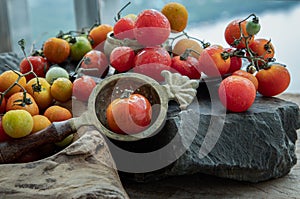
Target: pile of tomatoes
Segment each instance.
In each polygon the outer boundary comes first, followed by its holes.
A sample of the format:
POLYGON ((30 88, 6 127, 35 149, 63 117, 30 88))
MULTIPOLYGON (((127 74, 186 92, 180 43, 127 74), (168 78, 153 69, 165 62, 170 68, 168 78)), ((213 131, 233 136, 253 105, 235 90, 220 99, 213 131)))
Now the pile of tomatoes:
MULTIPOLYGON (((239 76, 225 78, 221 84, 219 90, 219 96, 222 103, 229 111, 236 112, 243 112, 249 109, 256 97, 257 92, 264 96, 270 97, 275 96, 285 91, 289 85, 290 81, 290 75, 288 70, 284 64, 274 62, 275 49, 271 39, 259 38, 258 34, 261 28, 258 17, 253 13, 244 19, 237 19, 231 22, 225 27, 224 34, 224 38, 229 46, 214 45, 210 45, 205 44, 199 40, 202 45, 198 51, 192 48, 196 45, 189 45, 191 38, 184 31, 185 28, 175 31, 170 24, 171 30, 167 31, 170 25, 165 25, 165 16, 171 25, 175 18, 168 18, 167 15, 161 16, 159 11, 151 10, 145 10, 138 15, 134 24, 131 19, 122 18, 117 21, 115 26, 118 31, 115 35, 118 39, 135 39, 146 47, 137 51, 128 46, 121 46, 114 48, 110 55, 110 64, 116 71, 121 72, 131 71, 144 74, 151 77, 160 82, 164 81, 160 74, 161 70, 167 70, 187 76, 192 79, 225 77, 230 76, 239 76), (176 38, 180 38, 182 35, 188 38, 179 39, 175 45, 182 42, 186 45, 179 55, 173 45, 168 46, 167 40, 174 40, 174 38, 167 38, 170 32, 177 34, 176 38), (132 26, 125 26, 126 21, 131 21, 132 26), (159 33, 163 39, 158 40, 155 35, 159 33), (164 21, 161 26, 157 25, 158 20, 164 21), (155 20, 148 16, 155 16, 155 20), (120 28, 123 24, 124 28, 120 28)), ((162 11, 166 9, 165 6, 162 11)))
MULTIPOLYGON (((221 103, 231 112, 242 112, 248 110, 254 102, 257 92, 264 96, 275 96, 285 91, 290 82, 290 75, 286 67, 282 64, 274 62, 275 49, 270 39, 256 37, 260 30, 260 24, 257 16, 252 14, 244 19, 238 19, 229 23, 224 30, 224 37, 229 46, 225 47, 215 44, 211 45, 191 37, 184 31, 188 22, 188 12, 182 4, 172 2, 165 5, 160 11, 152 9, 146 9, 136 15, 132 14, 124 17, 118 16, 114 25, 98 24, 87 30, 78 31, 72 31, 65 33, 61 32, 57 35, 46 40, 40 50, 22 60, 20 64, 20 73, 26 73, 31 70, 39 77, 44 77, 49 68, 56 66, 67 68, 72 64, 74 70, 69 78, 74 82, 74 77, 91 76, 98 78, 104 78, 112 71, 111 75, 118 73, 134 72, 146 75, 163 84, 164 79, 161 75, 162 70, 168 70, 174 73, 179 73, 192 79, 211 78, 223 78, 218 91, 221 103), (113 49, 109 54, 105 54, 104 47, 107 35, 112 32, 115 40, 130 40, 137 41, 143 48, 135 49, 128 45, 121 44, 113 49), (171 33, 176 37, 170 38, 171 33)), ((124 133, 116 123, 118 115, 129 115, 132 119, 133 115, 144 115, 143 119, 148 121, 144 123, 140 122, 142 126, 148 126, 151 121, 151 109, 147 100, 144 96, 139 96, 139 100, 131 100, 131 95, 123 99, 119 99, 122 103, 111 102, 106 115, 110 129, 115 129, 119 133, 124 133), (129 104, 133 107, 140 107, 142 100, 147 106, 143 109, 139 109, 138 113, 133 111, 125 113, 119 110, 128 109, 129 104), (114 112, 121 112, 125 114, 110 114, 114 112), (120 108, 120 104, 127 104, 120 108)), ((87 101, 91 91, 85 88, 95 88, 95 83, 91 86, 81 78, 81 82, 74 92, 79 100, 87 101)), ((26 75, 27 80, 34 78, 34 74, 26 75)), ((139 133, 132 128, 130 132, 139 133)), ((127 122, 127 126, 133 126, 127 122)))

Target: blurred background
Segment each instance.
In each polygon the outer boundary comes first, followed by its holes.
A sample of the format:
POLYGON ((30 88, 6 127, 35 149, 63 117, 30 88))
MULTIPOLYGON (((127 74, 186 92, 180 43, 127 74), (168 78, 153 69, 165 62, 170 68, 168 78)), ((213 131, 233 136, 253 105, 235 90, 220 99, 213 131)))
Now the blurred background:
MULTIPOLYGON (((189 13, 189 22, 186 31, 189 35, 214 44, 219 44, 225 47, 228 46, 224 38, 224 30, 228 23, 233 20, 246 18, 249 14, 253 13, 258 16, 262 27, 256 38, 264 38, 271 39, 275 49, 275 55, 276 61, 287 65, 292 77, 291 84, 285 93, 300 93, 300 83, 296 76, 300 74, 300 66, 299 46, 300 42, 298 38, 300 31, 298 27, 300 16, 300 1, 276 0, 253 0, 249 1, 231 0, 199 0, 195 1, 179 0, 173 0, 186 6, 189 13)), ((114 17, 121 8, 130 1, 124 0, 0 0, 0 52, 15 52, 21 55, 21 51, 17 43, 23 37, 26 41, 29 50, 34 43, 35 48, 41 48, 42 43, 48 38, 57 35, 60 30, 65 31, 76 30, 91 27, 94 23, 99 22, 114 25, 114 17)), ((143 0, 135 0, 120 14, 124 16, 131 13, 137 14, 143 10, 151 8, 159 10, 170 0, 157 0, 153 1, 143 0)))

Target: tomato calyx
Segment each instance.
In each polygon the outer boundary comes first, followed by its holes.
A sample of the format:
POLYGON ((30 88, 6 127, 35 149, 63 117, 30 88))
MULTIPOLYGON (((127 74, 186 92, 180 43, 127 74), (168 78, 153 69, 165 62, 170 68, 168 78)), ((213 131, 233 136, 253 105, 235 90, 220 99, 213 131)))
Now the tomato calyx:
POLYGON ((271 41, 271 39, 269 39, 267 43, 264 45, 264 49, 265 49, 267 53, 272 53, 272 51, 274 51, 273 47, 270 45, 271 41))
POLYGON ((257 72, 257 68, 253 65, 251 64, 247 66, 246 71, 252 74, 255 74, 253 73, 257 72))
POLYGON ((221 54, 222 59, 225 60, 229 59, 231 54, 225 50, 225 52, 224 50, 221 54))
POLYGON ((26 97, 26 93, 27 93, 24 89, 23 94, 23 98, 18 100, 16 100, 14 101, 14 105, 16 105, 24 107, 27 105, 33 104, 32 103, 31 99, 26 97))
POLYGON ((38 92, 38 93, 42 91, 42 87, 41 84, 37 83, 36 83, 32 85, 33 91, 34 92, 38 92))

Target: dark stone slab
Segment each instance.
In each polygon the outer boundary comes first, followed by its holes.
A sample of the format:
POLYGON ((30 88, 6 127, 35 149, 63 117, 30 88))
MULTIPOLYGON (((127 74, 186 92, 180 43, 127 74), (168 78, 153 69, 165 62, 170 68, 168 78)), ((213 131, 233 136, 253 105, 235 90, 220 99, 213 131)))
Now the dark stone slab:
MULTIPOLYGON (((243 113, 233 113, 227 112, 221 105, 213 91, 210 99, 207 94, 202 95, 199 91, 198 97, 188 110, 184 111, 180 111, 176 103, 170 102, 168 117, 165 127, 158 134, 148 139, 134 143, 114 143, 126 150, 144 153, 154 152, 164 147, 173 140, 173 150, 169 150, 169 154, 162 157, 157 157, 157 162, 167 159, 174 160, 171 164, 155 171, 145 172, 140 171, 134 172, 120 171, 122 178, 141 182, 153 181, 172 176, 187 175, 197 173, 202 173, 225 178, 241 181, 258 182, 281 177, 289 173, 292 167, 296 164, 297 160, 295 152, 295 143, 297 139, 297 135, 296 130, 300 128, 300 119, 299 108, 297 104, 277 98, 267 98, 258 95, 254 103, 250 109, 243 113)), ((112 151, 117 166, 122 167, 123 159, 112 151)), ((132 167, 136 166, 138 168, 140 164, 132 160, 132 167)))

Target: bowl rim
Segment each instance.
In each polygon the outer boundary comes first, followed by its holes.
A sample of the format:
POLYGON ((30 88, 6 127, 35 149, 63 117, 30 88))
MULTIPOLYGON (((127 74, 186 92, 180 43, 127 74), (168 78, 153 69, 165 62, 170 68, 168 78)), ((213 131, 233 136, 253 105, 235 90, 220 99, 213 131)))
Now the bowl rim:
POLYGON ((165 123, 167 114, 168 107, 168 103, 169 99, 163 87, 155 80, 145 75, 137 73, 131 72, 116 74, 111 76, 104 79, 94 88, 90 98, 88 102, 88 112, 92 115, 90 115, 92 122, 99 131, 108 137, 115 140, 124 141, 135 141, 149 137, 159 132, 165 123), (144 82, 152 87, 157 93, 160 99, 160 110, 158 115, 154 122, 146 129, 139 133, 127 135, 115 133, 104 126, 98 118, 96 113, 95 106, 97 102, 97 97, 103 88, 108 84, 122 78, 131 78, 138 81, 144 82))

